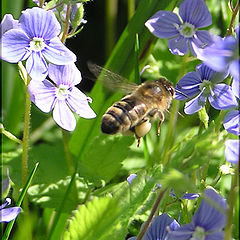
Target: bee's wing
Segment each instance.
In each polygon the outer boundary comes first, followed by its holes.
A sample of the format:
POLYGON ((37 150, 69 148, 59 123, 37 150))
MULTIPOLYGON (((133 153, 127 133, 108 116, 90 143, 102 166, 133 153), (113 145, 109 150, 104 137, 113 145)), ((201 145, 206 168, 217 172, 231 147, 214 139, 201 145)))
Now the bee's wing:
POLYGON ((104 68, 95 64, 88 62, 88 67, 89 69, 95 76, 97 78, 99 77, 100 80, 105 87, 112 91, 120 91, 124 93, 130 93, 134 91, 137 87, 138 85, 134 83, 127 82, 128 80, 123 77, 104 68))

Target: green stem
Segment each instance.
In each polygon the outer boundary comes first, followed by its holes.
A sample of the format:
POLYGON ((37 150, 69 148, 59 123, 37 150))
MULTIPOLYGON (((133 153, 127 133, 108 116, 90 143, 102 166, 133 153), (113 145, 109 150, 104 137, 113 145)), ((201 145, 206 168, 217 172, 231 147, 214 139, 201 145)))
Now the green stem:
POLYGON ((128 21, 130 21, 130 20, 134 14, 135 10, 135 0, 128 0, 127 3, 128 18, 128 21))
MULTIPOLYGON (((25 104, 24 123, 23 137, 22 144, 22 160, 21 164, 22 174, 22 185, 24 185, 26 183, 28 174, 28 158, 29 140, 29 134, 30 122, 31 104, 30 96, 28 90, 28 85, 27 84, 26 86, 25 92, 26 90, 25 97, 25 104)), ((25 198, 24 203, 24 208, 26 212, 28 208, 27 199, 28 198, 25 198)), ((30 78, 28 76, 28 83, 30 82, 30 78)))
MULTIPOLYGON (((237 194, 239 186, 238 184, 239 182, 239 162, 235 170, 235 174, 232 177, 232 181, 231 188, 229 194, 228 202, 229 206, 227 213, 227 221, 225 229, 225 240, 227 240, 232 239, 231 234, 232 236, 232 227, 234 212, 234 204, 236 201, 237 194)), ((236 214, 238 214, 237 212, 236 214)))
POLYGON ((69 26, 70 13, 70 9, 71 5, 69 4, 67 5, 66 18, 64 28, 62 37, 61 39, 62 43, 66 43, 65 42, 68 36, 69 26))
POLYGON ((63 128, 62 131, 63 143, 64 147, 65 155, 69 171, 69 174, 72 175, 74 170, 73 167, 72 157, 71 154, 68 142, 68 137, 67 133, 63 128))
POLYGON ((239 0, 234 8, 232 5, 232 1, 230 1, 230 8, 232 12, 232 16, 229 27, 227 31, 226 36, 228 36, 232 34, 233 25, 239 10, 239 0))

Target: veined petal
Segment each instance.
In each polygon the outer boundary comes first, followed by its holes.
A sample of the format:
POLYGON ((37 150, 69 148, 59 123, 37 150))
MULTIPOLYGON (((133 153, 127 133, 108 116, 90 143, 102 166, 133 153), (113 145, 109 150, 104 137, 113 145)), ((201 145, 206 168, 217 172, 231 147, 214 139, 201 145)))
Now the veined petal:
POLYGON ((31 80, 28 86, 29 93, 34 104, 42 111, 47 113, 51 111, 53 108, 56 101, 56 98, 55 87, 52 83, 47 80, 42 81, 36 80, 31 80))
POLYGON ((0 222, 9 222, 16 218, 21 211, 21 208, 19 207, 9 207, 11 208, 7 208, 0 210, 0 222))
MULTIPOLYGON (((177 90, 183 93, 189 97, 191 97, 200 92, 199 85, 201 84, 201 80, 200 75, 196 72, 189 72, 183 76, 177 84, 175 88, 177 90)), ((175 96, 176 95, 175 99, 179 100, 183 100, 187 99, 186 97, 181 94, 176 92, 175 96)))
POLYGON ((177 29, 181 24, 181 23, 178 16, 174 13, 169 11, 159 11, 149 19, 145 24, 145 25, 149 30, 152 33, 159 38, 170 38, 175 36, 179 34, 178 30, 177 29))
POLYGON ((201 92, 201 93, 191 100, 186 103, 185 102, 184 112, 187 114, 192 114, 199 111, 205 104, 207 99, 208 98, 204 95, 204 91, 201 92))
POLYGON ((49 68, 48 70, 50 79, 54 81, 58 87, 61 84, 67 85, 70 87, 71 87, 80 83, 81 79, 82 79, 80 71, 79 71, 74 63, 73 64, 65 65, 59 65, 49 64, 49 68))
POLYGON ((236 135, 240 135, 240 130, 239 126, 240 122, 240 112, 238 110, 235 110, 228 112, 225 117, 223 123, 224 128, 230 133, 232 133, 236 135))
POLYGON ((207 199, 209 199, 209 201, 208 201, 203 198, 198 209, 196 213, 193 217, 193 222, 195 226, 199 226, 203 228, 204 228, 205 231, 214 231, 222 229, 225 225, 226 217, 226 215, 218 209, 219 208, 223 210, 223 211, 227 209, 227 205, 225 200, 214 190, 209 188, 205 189, 204 194, 207 199), (208 202, 210 201, 214 202, 214 206, 212 202, 208 202), (217 205, 218 208, 216 208, 217 205))
POLYGON ((191 222, 190 224, 186 224, 181 226, 173 231, 170 232, 167 239, 170 240, 190 240, 194 231, 195 227, 191 222))
POLYGON ((35 80, 41 81, 45 79, 48 73, 48 68, 46 63, 41 54, 41 52, 38 52, 32 51, 32 53, 28 59, 27 58, 26 65, 26 69, 30 77, 35 80))
POLYGON ((48 42, 45 47, 42 51, 43 56, 51 63, 58 65, 65 65, 70 64, 76 61, 76 55, 71 51, 62 43, 58 37, 55 37, 48 42))
POLYGON ((23 31, 18 29, 12 29, 8 31, 2 36, 1 47, 1 57, 2 59, 11 63, 16 63, 20 61, 26 60, 26 59, 31 53, 25 48, 29 47, 29 39, 23 31))
POLYGON ((52 11, 47 11, 41 8, 37 7, 33 7, 32 9, 27 9, 23 11, 21 16, 19 20, 19 24, 20 23, 22 28, 27 34, 30 38, 37 37, 42 38, 45 40, 49 40, 55 37, 60 34, 61 27, 54 14, 52 11))
POLYGON ((225 145, 225 156, 227 161, 231 163, 236 164, 239 162, 239 150, 240 142, 239 140, 235 140, 230 139, 226 140, 225 145))
POLYGON ((1 28, 0 32, 1 38, 3 34, 9 30, 13 29, 17 29, 18 27, 18 20, 15 20, 11 14, 5 14, 2 20, 1 24, 1 28))
POLYGON ((178 55, 182 55, 180 56, 187 54, 189 50, 188 45, 188 40, 183 37, 183 36, 180 35, 176 37, 169 40, 168 43, 169 51, 170 49, 171 53, 178 55))
POLYGON ((240 84, 239 77, 235 78, 233 78, 232 86, 232 90, 236 97, 240 98, 240 84))
POLYGON ((74 116, 72 112, 67 105, 65 101, 66 100, 57 100, 53 111, 53 118, 58 125, 62 128, 68 131, 72 131, 75 129, 76 125, 76 121, 74 116))
POLYGON ((69 105, 73 111, 79 115, 80 117, 87 118, 92 118, 96 117, 96 115, 93 111, 88 104, 88 101, 86 95, 81 92, 80 90, 75 87, 74 86, 70 92, 69 91, 68 99, 66 100, 69 105))
POLYGON ((232 88, 229 86, 225 84, 216 84, 213 89, 213 90, 208 98, 211 105, 216 109, 222 110, 238 106, 238 104, 235 96, 232 91, 232 88))
POLYGON ((192 24, 196 27, 194 28, 200 28, 208 26, 211 24, 212 24, 212 18, 210 13, 204 1, 202 0, 184 0, 181 4, 179 8, 179 14, 184 22, 187 22, 192 24))

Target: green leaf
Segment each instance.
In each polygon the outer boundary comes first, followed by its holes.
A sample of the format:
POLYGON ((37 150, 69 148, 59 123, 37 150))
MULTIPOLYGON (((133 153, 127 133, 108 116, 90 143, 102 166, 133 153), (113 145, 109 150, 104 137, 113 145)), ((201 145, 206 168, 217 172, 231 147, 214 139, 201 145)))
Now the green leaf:
POLYGON ((80 239, 89 240, 98 240, 102 239, 101 237, 104 233, 108 231, 110 225, 116 218, 118 216, 119 208, 113 198, 107 197, 102 198, 94 198, 93 201, 89 202, 85 205, 80 206, 78 210, 75 213, 75 215, 70 222, 69 225, 68 231, 65 232, 63 240, 67 240, 69 239, 74 240, 82 240, 80 239))
POLYGON ((96 182, 102 180, 107 182, 111 180, 118 172, 122 165, 121 162, 127 157, 129 150, 130 145, 136 140, 132 137, 125 137, 117 135, 113 136, 107 136, 102 134, 95 138, 89 146, 86 152, 82 158, 79 162, 79 167, 81 176, 82 176, 90 181, 96 182))

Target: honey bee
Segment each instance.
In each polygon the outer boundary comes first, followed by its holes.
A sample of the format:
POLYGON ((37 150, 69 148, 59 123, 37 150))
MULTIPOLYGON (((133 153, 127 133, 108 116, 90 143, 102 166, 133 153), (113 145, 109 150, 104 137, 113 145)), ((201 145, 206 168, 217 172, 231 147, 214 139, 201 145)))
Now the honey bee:
POLYGON ((103 83, 104 85, 108 85, 109 88, 120 88, 131 93, 128 94, 119 101, 110 106, 102 117, 101 126, 101 131, 106 134, 112 134, 121 133, 124 135, 135 134, 138 141, 138 147, 140 143, 140 139, 150 131, 151 127, 151 121, 159 120, 157 132, 159 136, 161 123, 164 121, 164 112, 168 110, 175 95, 175 91, 171 82, 164 78, 153 81, 147 81, 139 85, 128 83, 123 83, 120 76, 96 65, 91 65, 88 66, 94 74, 99 71, 104 72, 103 81, 108 84, 103 83), (108 77, 108 80, 105 78, 108 77))

